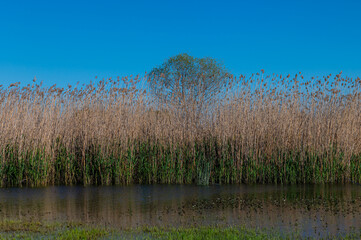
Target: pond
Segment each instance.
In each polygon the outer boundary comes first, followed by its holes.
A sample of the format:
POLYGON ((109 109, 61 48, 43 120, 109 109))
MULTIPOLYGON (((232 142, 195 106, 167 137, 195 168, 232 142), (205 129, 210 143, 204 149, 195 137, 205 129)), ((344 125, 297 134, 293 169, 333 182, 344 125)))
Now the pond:
POLYGON ((321 237, 329 234, 342 235, 351 230, 361 230, 361 185, 332 185, 223 185, 202 186, 188 185, 149 185, 109 186, 103 187, 59 186, 40 188, 6 188, 0 189, 0 219, 11 219, 45 221, 73 221, 91 224, 111 226, 122 229, 146 226, 164 226, 168 227, 207 226, 211 225, 224 226, 234 226, 243 225, 255 228, 270 228, 284 233, 298 231, 304 237, 321 237))

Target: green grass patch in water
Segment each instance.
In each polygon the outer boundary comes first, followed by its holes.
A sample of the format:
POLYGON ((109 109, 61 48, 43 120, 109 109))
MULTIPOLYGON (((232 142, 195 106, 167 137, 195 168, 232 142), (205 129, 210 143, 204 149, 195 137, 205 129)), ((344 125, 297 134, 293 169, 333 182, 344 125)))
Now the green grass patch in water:
POLYGON ((106 228, 97 227, 91 226, 87 226, 80 223, 47 223, 27 221, 20 221, 6 220, 0 222, 0 239, 67 239, 106 239, 112 237, 112 231, 106 228))
MULTIPOLYGON (((213 227, 209 226, 205 226, 186 228, 172 228, 144 227, 135 229, 117 230, 105 227, 101 227, 86 225, 79 223, 49 223, 21 221, 12 221, 6 220, 0 222, 0 239, 168 239, 182 239, 199 240, 208 239, 212 240, 231 239, 249 239, 253 240, 262 239, 303 239, 300 233, 290 233, 282 234, 276 231, 267 229, 255 229, 243 227, 223 227, 217 226, 213 227)), ((323 239, 361 239, 361 229, 358 230, 341 237, 331 236, 323 239)), ((315 238, 306 238, 310 240, 315 238)))

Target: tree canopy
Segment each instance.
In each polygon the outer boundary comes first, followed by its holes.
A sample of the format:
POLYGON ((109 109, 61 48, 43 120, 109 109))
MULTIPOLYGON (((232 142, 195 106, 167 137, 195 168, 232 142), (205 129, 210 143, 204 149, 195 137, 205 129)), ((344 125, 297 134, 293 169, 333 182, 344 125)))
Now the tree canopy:
POLYGON ((170 58, 160 66, 155 68, 149 73, 150 87, 151 93, 159 100, 178 105, 182 103, 192 102, 195 103, 203 103, 207 102, 224 89, 227 83, 231 78, 231 75, 221 63, 210 57, 200 58, 196 58, 184 53, 170 58))

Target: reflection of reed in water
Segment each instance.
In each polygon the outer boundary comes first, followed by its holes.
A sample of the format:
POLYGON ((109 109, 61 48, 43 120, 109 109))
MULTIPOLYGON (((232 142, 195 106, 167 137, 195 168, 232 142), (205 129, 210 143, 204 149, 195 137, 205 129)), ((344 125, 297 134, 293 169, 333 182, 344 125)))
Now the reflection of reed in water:
POLYGON ((278 229, 299 229, 303 232, 320 231, 344 231, 352 227, 361 228, 361 223, 357 221, 361 218, 361 190, 355 186, 346 185, 342 186, 292 186, 286 187, 264 186, 230 186, 197 188, 193 186, 135 186, 116 188, 118 187, 53 187, 37 189, 0 189, 0 218, 33 219, 37 220, 76 221, 95 224, 110 225, 125 228, 148 225, 169 226, 187 226, 216 224, 233 225, 245 224, 252 227, 272 227, 278 229))

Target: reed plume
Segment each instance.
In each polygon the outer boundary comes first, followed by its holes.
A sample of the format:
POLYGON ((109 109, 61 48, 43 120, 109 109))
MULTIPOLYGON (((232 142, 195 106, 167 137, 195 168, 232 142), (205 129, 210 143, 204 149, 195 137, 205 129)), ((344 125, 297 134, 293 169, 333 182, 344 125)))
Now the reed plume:
POLYGON ((57 184, 110 184, 155 183, 279 183, 361 182, 361 78, 342 77, 342 73, 306 80, 300 73, 292 78, 274 74, 265 76, 263 71, 248 78, 242 75, 229 82, 228 88, 206 103, 202 103, 202 96, 197 97, 197 101, 187 99, 177 105, 155 99, 140 85, 146 84, 147 79, 137 76, 102 80, 82 86, 69 86, 65 89, 54 86, 46 87, 36 81, 23 87, 18 83, 12 84, 7 88, 0 86, 0 186, 41 186, 57 184))

